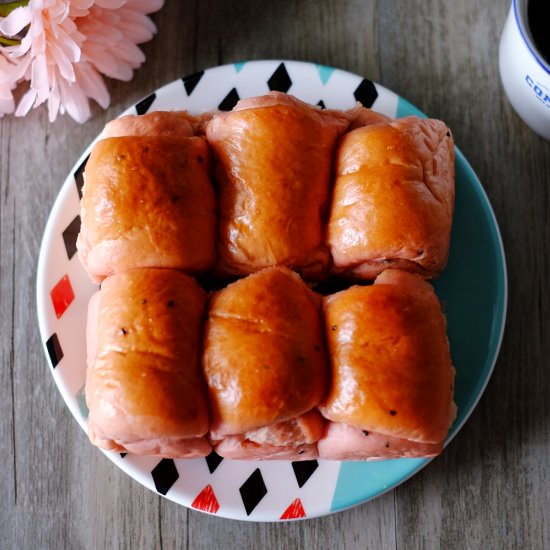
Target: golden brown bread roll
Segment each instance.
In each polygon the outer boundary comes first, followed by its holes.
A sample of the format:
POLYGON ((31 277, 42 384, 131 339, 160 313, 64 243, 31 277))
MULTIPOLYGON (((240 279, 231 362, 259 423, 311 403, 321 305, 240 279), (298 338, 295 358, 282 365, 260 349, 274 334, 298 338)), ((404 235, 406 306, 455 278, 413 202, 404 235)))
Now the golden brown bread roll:
POLYGON ((216 172, 220 187, 219 254, 221 272, 230 274, 245 275, 269 266, 284 265, 295 269, 307 277, 321 278, 326 271, 329 255, 324 242, 324 227, 327 212, 334 146, 339 135, 347 128, 349 121, 343 114, 321 110, 285 94, 273 92, 261 97, 241 100, 232 112, 216 114, 207 125, 206 136, 215 156, 216 172))
POLYGON ((78 243, 79 257, 97 282, 110 275, 90 303, 88 329, 88 370, 89 436, 96 445, 106 449, 172 457, 204 456, 211 451, 209 440, 221 456, 239 459, 371 459, 438 455, 455 412, 452 396, 454 374, 445 333, 445 322, 433 290, 421 277, 394 270, 383 271, 372 287, 353 287, 323 300, 333 375, 327 397, 328 377, 319 297, 292 271, 286 265, 313 279, 324 278, 329 264, 328 242, 334 261, 333 272, 370 280, 389 266, 418 272, 426 278, 439 274, 447 260, 454 195, 453 141, 443 122, 410 117, 394 121, 360 106, 345 112, 323 111, 277 92, 239 102, 233 112, 214 115, 206 130, 216 156, 221 202, 219 237, 220 273, 238 275, 256 272, 213 295, 204 336, 203 368, 207 386, 197 365, 200 343, 199 329, 205 296, 194 280, 172 269, 203 272, 215 265, 216 211, 207 142, 194 136, 211 116, 195 117, 181 111, 122 117, 107 125, 87 164, 78 243), (328 228, 324 228, 334 144, 346 127, 353 128, 338 145, 335 185, 328 228), (212 414, 211 434, 207 440, 209 400, 212 414))
POLYGON ((327 241, 330 248, 336 273, 345 273, 359 279, 374 279, 379 272, 391 267, 417 272, 427 277, 435 276, 444 269, 448 256, 452 216, 454 205, 454 150, 453 139, 447 126, 442 121, 412 117, 386 121, 366 116, 364 126, 352 130, 341 139, 336 156, 336 176, 327 233, 327 241))
POLYGON ((200 368, 201 325, 206 299, 205 293, 192 278, 174 270, 152 269, 136 269, 104 279, 101 289, 91 298, 87 328, 88 364, 86 383, 86 399, 89 410, 88 426, 91 442, 104 449, 162 456, 175 458, 205 456, 212 450, 205 437, 209 427, 206 387, 200 368))
POLYGON ((445 320, 433 288, 418 275, 396 270, 388 270, 379 275, 373 286, 354 286, 324 299, 325 324, 331 368, 331 379, 328 396, 320 408, 322 415, 333 422, 319 445, 320 457, 340 460, 389 458, 401 456, 432 456, 439 453, 456 412, 453 397, 454 374, 446 332, 445 320))
POLYGON ((214 193, 209 176, 209 151, 205 140, 197 137, 161 136, 124 136, 104 139, 95 144, 85 170, 85 182, 81 204, 81 230, 77 243, 80 259, 92 278, 99 281, 108 275, 139 267, 170 267, 192 272, 207 270, 215 261, 216 210, 214 193))
POLYGON ((374 124, 385 124, 389 123, 394 119, 368 108, 364 107, 358 102, 354 107, 343 112, 343 113, 348 119, 350 123, 348 129, 350 131, 357 128, 374 124))
POLYGON ((207 122, 211 115, 210 114, 198 115, 192 115, 185 111, 153 111, 142 115, 124 115, 107 123, 102 133, 103 138, 111 137, 132 136, 172 135, 176 136, 189 137, 199 134, 202 130, 202 126, 207 122))
POLYGON ((320 313, 320 299, 304 283, 297 274, 285 268, 268 268, 231 284, 213 296, 210 303, 205 331, 203 363, 209 394, 212 417, 211 436, 219 454, 233 458, 272 458, 303 459, 316 457, 315 441, 322 435, 323 423, 315 409, 326 392, 327 370, 320 313))

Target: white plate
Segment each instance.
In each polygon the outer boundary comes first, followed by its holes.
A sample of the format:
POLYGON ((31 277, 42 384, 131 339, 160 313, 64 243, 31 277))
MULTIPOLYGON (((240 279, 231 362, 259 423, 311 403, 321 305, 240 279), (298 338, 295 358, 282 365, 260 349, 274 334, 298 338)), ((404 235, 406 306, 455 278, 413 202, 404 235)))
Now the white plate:
MULTIPOLYGON (((231 461, 212 455, 207 459, 171 460, 106 452, 107 456, 119 467, 145 486, 180 504, 224 517, 256 521, 276 521, 325 515, 371 499, 396 486, 427 464, 426 459, 401 459, 370 463, 343 463, 320 460, 294 463, 286 461, 266 462, 231 461)), ((496 222, 484 191, 468 163, 457 149, 457 197, 449 265, 436 284, 436 290, 446 306, 451 347, 457 372, 456 399, 459 409, 458 417, 449 434, 448 442, 467 419, 488 381, 500 346, 506 310, 506 276, 503 250, 496 222)), ((87 430, 87 410, 84 397, 85 367, 85 325, 87 301, 95 289, 78 261, 75 244, 80 225, 79 202, 83 167, 91 149, 91 144, 69 174, 51 211, 40 251, 37 280, 37 299, 40 333, 55 381, 69 409, 83 429, 87 430)), ((152 110, 185 109, 193 113, 231 108, 238 98, 261 95, 273 89, 290 93, 309 103, 342 109, 352 107, 357 100, 390 117, 422 113, 392 92, 359 76, 325 66, 293 61, 270 60, 232 64, 214 68, 181 79, 159 89, 124 113, 142 113, 152 110)), ((90 453, 99 451, 90 444, 90 453)))

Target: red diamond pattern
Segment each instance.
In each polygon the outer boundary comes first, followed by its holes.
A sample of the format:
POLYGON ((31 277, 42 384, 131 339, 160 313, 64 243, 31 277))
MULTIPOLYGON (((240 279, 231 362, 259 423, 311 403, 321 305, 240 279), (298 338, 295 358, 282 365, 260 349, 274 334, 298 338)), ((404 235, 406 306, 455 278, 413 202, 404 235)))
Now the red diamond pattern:
POLYGON ((58 282, 51 291, 50 294, 57 319, 59 319, 64 313, 68 307, 73 301, 75 297, 73 289, 68 275, 64 275, 58 282))
POLYGON ((306 514, 300 499, 296 498, 286 509, 280 517, 281 520, 285 520, 292 519, 302 518, 306 517, 306 514))
POLYGON ((215 514, 218 512, 220 506, 211 485, 210 484, 205 486, 203 490, 199 493, 192 503, 191 506, 196 509, 215 514))

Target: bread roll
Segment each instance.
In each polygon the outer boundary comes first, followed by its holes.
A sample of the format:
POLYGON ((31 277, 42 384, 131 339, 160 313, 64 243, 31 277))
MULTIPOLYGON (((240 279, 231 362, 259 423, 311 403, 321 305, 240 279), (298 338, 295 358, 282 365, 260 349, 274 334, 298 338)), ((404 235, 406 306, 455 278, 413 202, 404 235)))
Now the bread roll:
POLYGON ((207 125, 206 135, 215 157, 217 178, 220 188, 219 252, 220 270, 227 274, 245 275, 270 266, 289 266, 309 278, 322 278, 327 268, 329 256, 324 240, 324 233, 332 174, 332 158, 337 137, 347 128, 349 121, 344 115, 321 110, 285 94, 273 92, 260 97, 241 100, 232 112, 216 114, 207 125))
POLYGON ((185 111, 154 111, 141 115, 125 115, 115 119, 107 123, 102 133, 103 138, 111 137, 134 136, 148 136, 157 135, 191 137, 201 133, 203 126, 211 116, 210 114, 198 115, 192 115, 185 111))
POLYGON ((442 450, 445 438, 456 413, 453 397, 454 374, 446 332, 445 320, 433 288, 418 275, 396 270, 388 270, 378 276, 373 286, 354 286, 324 299, 325 324, 331 368, 331 381, 328 396, 320 408, 321 414, 333 423, 319 444, 319 455, 324 458, 343 460, 392 458, 406 456, 434 456, 442 450))
POLYGON ((211 435, 216 451, 226 457, 248 459, 284 458, 297 460, 316 457, 315 443, 322 434, 323 422, 315 409, 326 393, 327 369, 320 312, 320 299, 304 283, 297 274, 285 268, 268 268, 232 284, 212 296, 205 331, 203 365, 208 388, 212 416, 211 435))
POLYGON ((152 269, 136 269, 104 279, 101 289, 91 298, 87 328, 88 364, 86 383, 86 399, 89 410, 88 423, 89 436, 92 443, 104 449, 177 458, 189 458, 208 455, 211 449, 205 437, 209 428, 209 423, 206 387, 200 368, 201 323, 206 299, 205 293, 192 278, 174 270, 152 269))
POLYGON ((85 170, 85 182, 81 204, 81 229, 77 243, 80 259, 92 278, 98 282, 109 275, 140 267, 165 267, 197 272, 209 269, 215 262, 216 211, 214 191, 209 176, 209 152, 205 140, 199 137, 159 136, 125 136, 104 139, 95 144, 85 170))
POLYGON ((336 175, 327 234, 327 240, 334 264, 334 273, 344 273, 354 278, 370 280, 387 268, 397 268, 420 273, 426 277, 436 276, 444 269, 448 257, 452 217, 454 205, 454 147, 451 133, 444 123, 437 120, 408 117, 391 121, 366 117, 364 126, 352 130, 341 139, 336 156, 336 175))

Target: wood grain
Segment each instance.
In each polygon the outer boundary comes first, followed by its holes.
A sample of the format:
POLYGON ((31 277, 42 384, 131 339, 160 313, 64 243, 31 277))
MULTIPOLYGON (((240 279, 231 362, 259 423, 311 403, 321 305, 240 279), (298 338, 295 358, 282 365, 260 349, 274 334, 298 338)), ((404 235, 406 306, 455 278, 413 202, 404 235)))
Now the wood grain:
POLYGON ((113 104, 106 112, 94 107, 94 117, 82 127, 65 116, 50 125, 45 108, 34 111, 23 119, 6 117, 0 120, 0 335, 0 464, 0 548, 45 548, 184 548, 308 548, 377 549, 550 548, 550 337, 547 320, 550 314, 549 266, 550 234, 550 143, 538 138, 519 120, 504 97, 498 76, 497 56, 499 36, 509 4, 508 0, 447 2, 433 0, 389 1, 345 0, 238 2, 170 0, 154 18, 160 33, 143 48, 148 60, 129 83, 109 81, 113 104), (43 231, 51 206, 65 177, 83 149, 109 119, 156 88, 183 75, 223 63, 260 58, 286 58, 313 61, 363 74, 398 92, 432 116, 444 119, 452 127, 456 140, 480 177, 498 218, 507 255, 510 292, 506 334, 493 377, 475 412, 444 454, 401 487, 369 503, 325 518, 282 525, 245 523, 210 517, 174 504, 141 487, 93 449, 63 403, 50 374, 38 333, 35 302, 36 263, 43 231))

